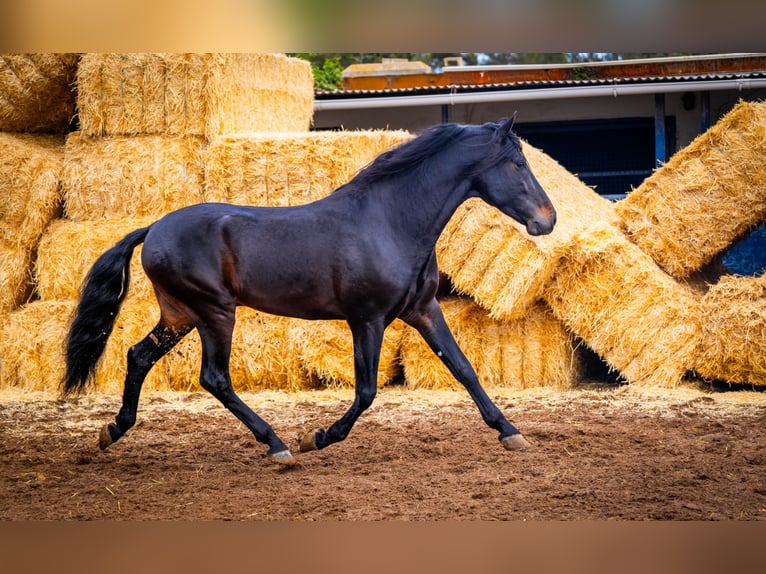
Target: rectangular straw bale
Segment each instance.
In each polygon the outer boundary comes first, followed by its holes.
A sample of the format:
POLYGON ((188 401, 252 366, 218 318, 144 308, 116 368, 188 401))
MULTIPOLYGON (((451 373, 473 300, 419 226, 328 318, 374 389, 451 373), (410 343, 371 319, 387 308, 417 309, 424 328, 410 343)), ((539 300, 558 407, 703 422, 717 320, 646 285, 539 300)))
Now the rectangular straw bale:
POLYGON ((32 132, 65 133, 75 112, 75 92, 73 88, 79 54, 13 54, 5 53, 0 55, 0 132, 32 132))
POLYGON ((68 136, 65 149, 65 163, 63 173, 63 186, 65 198, 65 213, 68 218, 79 221, 108 218, 160 216, 185 206, 206 201, 203 191, 203 166, 202 151, 205 144, 204 138, 195 136, 186 137, 153 135, 129 137, 121 136, 94 138, 75 132, 68 136))
POLYGON ((616 206, 622 231, 637 245, 648 254, 667 272, 677 278, 685 278, 711 260, 740 237, 766 219, 766 102, 741 102, 712 127, 675 155, 616 206))
POLYGON ((0 239, 0 316, 14 310, 28 300, 32 293, 32 276, 33 254, 31 250, 0 239))
MULTIPOLYGON (((490 318, 488 313, 468 298, 458 297, 441 300, 441 306, 445 317, 459 345, 474 368, 481 384, 486 388, 512 388, 517 389, 538 387, 569 388, 579 380, 582 359, 576 350, 572 336, 554 316, 547 306, 539 302, 531 306, 523 318, 511 321, 497 321, 490 318)), ((407 329, 403 337, 401 354, 406 383, 409 388, 426 389, 463 389, 462 385, 457 381, 414 329, 407 329)))
POLYGON ((523 227, 495 208, 478 199, 471 199, 462 205, 448 223, 437 244, 437 255, 441 270, 449 275, 458 291, 471 296, 489 311, 493 319, 513 320, 524 316, 527 308, 539 299, 559 260, 580 230, 593 221, 616 221, 611 203, 596 193, 545 153, 524 142, 523 151, 533 172, 553 203, 558 215, 556 227, 549 236, 530 237, 523 227))
POLYGON ((0 323, 0 388, 19 388, 25 391, 57 391, 64 376, 64 341, 69 320, 75 306, 75 301, 34 301, 6 315, 0 323))
POLYGON ((766 385, 766 274, 757 277, 727 276, 722 278, 702 297, 701 308, 702 333, 700 346, 694 362, 694 370, 705 378, 733 383, 748 383, 756 385, 766 385))
POLYGON ((205 136, 211 139, 222 134, 244 131, 307 131, 313 115, 313 79, 309 62, 276 54, 233 54, 105 53, 84 55, 78 70, 78 102, 81 130, 89 136, 154 134, 205 136))
MULTIPOLYGON (((288 336, 305 371, 311 376, 318 378, 322 385, 332 387, 353 387, 355 379, 352 332, 345 321, 320 321, 294 320, 288 332, 288 336)), ((377 382, 379 388, 394 379, 400 372, 399 357, 400 343, 407 325, 396 319, 385 331, 380 357, 377 382)))
POLYGON ((671 387, 677 385, 691 367, 700 336, 700 296, 690 288, 678 283, 659 268, 649 256, 632 243, 614 226, 598 223, 580 234, 572 247, 562 259, 544 293, 544 298, 558 318, 625 378, 629 382, 649 386, 671 387))
MULTIPOLYGON (((82 283, 86 275, 99 256, 130 232, 154 222, 154 218, 130 218, 128 219, 107 219, 84 222, 76 222, 64 219, 55 220, 47 229, 39 245, 34 275, 37 294, 42 300, 63 300, 79 298, 82 283)), ((144 273, 140 261, 141 245, 134 252, 130 267, 131 277, 129 292, 147 297, 152 296, 151 284, 144 273)))
POLYGON ((0 133, 0 224, 0 239, 27 249, 33 249, 37 244, 47 224, 61 212, 62 201, 60 185, 63 166, 64 137, 60 136, 0 133))
POLYGON ((210 139, 219 135, 242 132, 295 132, 308 131, 313 117, 313 75, 309 62, 279 54, 212 54, 208 57, 209 77, 206 93, 207 116, 205 135, 210 139))
POLYGON ((220 198, 228 203, 272 206, 284 206, 304 204, 325 196, 346 182, 383 151, 409 140, 413 136, 404 131, 371 130, 361 131, 320 132, 279 134, 241 134, 216 138, 205 151, 205 180, 207 196, 220 198))
MULTIPOLYGON (((287 332, 296 319, 276 316, 245 307, 237 307, 230 362, 230 371, 233 387, 238 391, 273 390, 294 391, 312 388, 311 381, 302 367, 287 332)), ((157 366, 165 371, 171 388, 180 391, 201 390, 199 382, 202 356, 200 337, 196 330, 184 338, 157 366)))

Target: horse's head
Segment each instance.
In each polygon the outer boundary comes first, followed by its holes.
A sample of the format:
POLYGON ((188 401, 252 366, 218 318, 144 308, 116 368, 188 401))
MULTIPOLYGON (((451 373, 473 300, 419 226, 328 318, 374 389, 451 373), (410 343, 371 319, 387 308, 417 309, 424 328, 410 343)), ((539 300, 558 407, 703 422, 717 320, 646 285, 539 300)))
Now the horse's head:
POLYGON ((486 124, 483 128, 493 131, 489 143, 491 149, 480 162, 480 168, 476 171, 473 186, 476 193, 485 201, 525 226, 529 235, 545 235, 553 230, 556 220, 556 212, 549 198, 538 182, 531 170, 522 152, 520 140, 512 131, 514 118, 502 120, 499 124, 486 124))

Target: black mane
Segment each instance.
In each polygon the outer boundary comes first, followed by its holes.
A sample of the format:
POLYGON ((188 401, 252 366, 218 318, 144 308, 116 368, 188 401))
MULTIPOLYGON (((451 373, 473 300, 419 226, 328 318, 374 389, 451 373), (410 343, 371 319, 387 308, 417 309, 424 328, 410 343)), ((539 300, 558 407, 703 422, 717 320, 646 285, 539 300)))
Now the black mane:
MULTIPOLYGON (((485 148, 490 143, 492 131, 488 128, 496 128, 498 124, 485 124, 481 126, 465 125, 450 123, 438 125, 428 129, 415 138, 381 154, 355 176, 352 181, 356 184, 363 185, 373 183, 396 174, 407 172, 415 168, 422 169, 426 161, 436 154, 442 152, 449 146, 475 135, 483 133, 490 136, 481 140, 481 147, 485 148)), ((510 137, 504 146, 499 146, 498 153, 490 155, 484 155, 479 158, 481 165, 494 164, 509 157, 514 149, 519 151, 520 145, 517 136, 511 132, 510 137)))
POLYGON ((373 182, 385 177, 389 177, 393 174, 406 172, 415 167, 421 167, 424 161, 462 137, 467 127, 457 124, 442 124, 428 129, 415 138, 381 154, 368 165, 360 171, 354 179, 355 183, 364 184, 373 182))

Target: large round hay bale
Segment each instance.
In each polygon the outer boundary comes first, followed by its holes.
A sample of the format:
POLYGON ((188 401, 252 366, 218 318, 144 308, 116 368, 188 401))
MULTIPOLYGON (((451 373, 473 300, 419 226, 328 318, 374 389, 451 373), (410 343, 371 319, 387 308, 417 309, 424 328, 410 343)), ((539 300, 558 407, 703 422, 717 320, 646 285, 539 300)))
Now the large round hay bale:
POLYGON ((75 103, 75 92, 72 88, 79 58, 79 54, 13 54, 5 53, 0 55, 0 132, 32 132, 65 133, 74 115, 75 103))
POLYGON ((313 114, 313 80, 310 63, 278 54, 234 54, 102 53, 84 55, 77 72, 79 118, 83 134, 93 136, 157 134, 204 136, 211 139, 219 135, 245 131, 276 132, 308 130, 313 114))

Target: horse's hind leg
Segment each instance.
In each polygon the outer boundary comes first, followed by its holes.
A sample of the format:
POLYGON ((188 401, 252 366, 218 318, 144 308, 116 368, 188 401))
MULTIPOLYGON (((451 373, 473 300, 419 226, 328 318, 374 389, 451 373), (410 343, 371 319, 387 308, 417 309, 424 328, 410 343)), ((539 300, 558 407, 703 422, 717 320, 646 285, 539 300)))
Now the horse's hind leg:
POLYGON ((482 388, 474 369, 456 342, 446 322, 436 299, 432 300, 402 318, 409 324, 417 329, 421 335, 458 381, 463 384, 476 404, 486 424, 500 433, 499 439, 504 447, 509 450, 525 450, 529 445, 517 428, 508 421, 482 388))
POLYGON ((218 311, 214 314, 210 313, 205 316, 216 318, 198 327, 202 343, 203 356, 200 380, 201 386, 212 394, 253 433, 257 441, 270 446, 267 455, 272 462, 283 465, 292 465, 295 461, 287 446, 276 434, 270 425, 249 408, 234 391, 230 376, 229 365, 234 317, 234 309, 229 312, 218 311))
POLYGON ((123 435, 135 424, 139 397, 143 383, 148 373, 156 362, 169 351, 191 330, 191 326, 175 327, 168 327, 162 319, 142 341, 130 348, 127 355, 127 371, 124 386, 122 407, 117 415, 114 423, 109 423, 102 428, 99 440, 99 445, 102 450, 118 440, 123 435))

